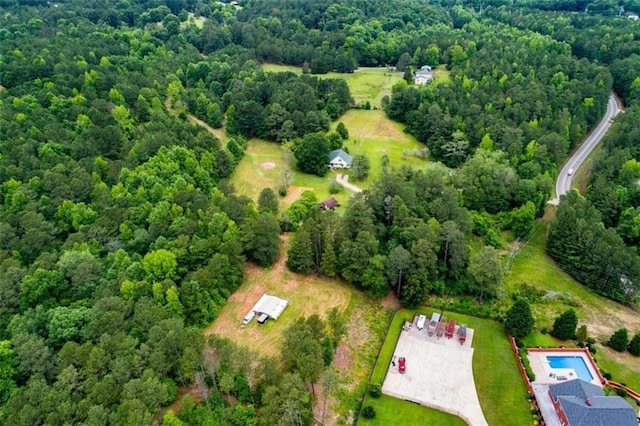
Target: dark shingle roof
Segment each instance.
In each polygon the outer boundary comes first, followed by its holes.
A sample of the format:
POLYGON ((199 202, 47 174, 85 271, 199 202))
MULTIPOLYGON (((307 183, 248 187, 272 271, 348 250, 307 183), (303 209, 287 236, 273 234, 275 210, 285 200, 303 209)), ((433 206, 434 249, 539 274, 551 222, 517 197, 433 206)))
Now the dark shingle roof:
POLYGON ((576 378, 571 381, 550 385, 549 389, 555 399, 559 400, 563 410, 571 426, 607 426, 611 425, 622 426, 638 426, 637 418, 633 409, 626 401, 618 396, 606 396, 600 387, 576 378))
POLYGON ((574 396, 585 400, 589 398, 605 396, 600 386, 598 386, 579 379, 574 379, 574 380, 563 382, 556 384, 550 385, 549 389, 556 400, 560 396, 574 396))
POLYGON ((351 164, 353 160, 353 157, 347 153, 347 152, 342 149, 337 149, 339 150, 334 150, 329 152, 329 162, 333 161, 336 157, 339 157, 348 164, 351 164))

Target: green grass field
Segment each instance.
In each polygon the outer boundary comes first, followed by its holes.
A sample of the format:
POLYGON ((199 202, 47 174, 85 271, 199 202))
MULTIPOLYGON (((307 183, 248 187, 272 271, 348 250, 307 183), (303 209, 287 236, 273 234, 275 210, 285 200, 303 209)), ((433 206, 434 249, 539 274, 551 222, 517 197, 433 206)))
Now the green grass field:
POLYGON ((355 184, 365 188, 373 181, 382 175, 382 157, 386 154, 389 158, 389 168, 399 168, 405 165, 418 168, 428 165, 428 160, 419 158, 412 154, 413 150, 420 150, 425 147, 412 136, 403 132, 403 125, 389 119, 382 110, 350 110, 338 120, 344 123, 349 132, 349 138, 344 145, 352 155, 359 154, 365 154, 370 160, 371 168, 369 176, 365 182, 355 184))
POLYGON ((567 342, 562 342, 555 338, 549 334, 545 334, 538 332, 533 332, 521 339, 524 345, 529 348, 546 347, 552 347, 567 346, 567 342))
MULTIPOLYGON (((260 191, 267 186, 277 192, 284 163, 282 146, 278 143, 255 139, 250 139, 248 143, 245 155, 232 174, 230 181, 234 186, 238 194, 245 195, 257 201, 260 191)), ((281 199, 281 209, 285 209, 294 201, 299 198, 303 191, 312 190, 320 201, 330 196, 329 189, 330 182, 334 180, 336 175, 330 171, 323 177, 305 174, 295 169, 295 159, 293 159, 292 170, 294 174, 293 185, 289 188, 288 195, 281 199)), ((332 195, 342 204, 346 204, 352 192, 345 189, 340 193, 332 195)))
POLYGON ((619 353, 608 347, 598 345, 595 358, 601 371, 608 372, 612 374, 612 380, 626 385, 636 391, 640 392, 640 359, 632 355, 627 352, 623 353, 619 353))
MULTIPOLYGON (((474 340, 472 344, 475 349, 473 359, 473 373, 479 400, 486 418, 490 425, 514 424, 529 424, 531 417, 529 410, 529 405, 525 398, 526 394, 526 389, 519 373, 517 363, 513 354, 502 325, 494 321, 447 312, 447 317, 454 319, 459 323, 465 323, 474 330, 474 340), (505 419, 509 419, 509 423, 505 423, 505 419)), ((371 377, 371 383, 381 383, 388 367, 404 320, 413 320, 414 311, 402 310, 396 314, 387 337, 382 347, 371 377)), ((374 399, 368 396, 364 405, 373 405, 377 412, 379 407, 370 402, 374 399)), ((417 311, 429 316, 433 310, 424 308, 417 311)), ((433 422, 424 424, 457 424, 455 423, 437 423, 433 422)), ((393 409, 388 411, 393 414, 393 409)))
POLYGON ((361 416, 358 421, 358 425, 377 425, 381 426, 396 425, 455 426, 467 424, 460 418, 450 414, 425 407, 406 401, 383 395, 379 398, 373 398, 368 395, 364 402, 363 406, 373 406, 377 416, 373 419, 365 419, 361 416))

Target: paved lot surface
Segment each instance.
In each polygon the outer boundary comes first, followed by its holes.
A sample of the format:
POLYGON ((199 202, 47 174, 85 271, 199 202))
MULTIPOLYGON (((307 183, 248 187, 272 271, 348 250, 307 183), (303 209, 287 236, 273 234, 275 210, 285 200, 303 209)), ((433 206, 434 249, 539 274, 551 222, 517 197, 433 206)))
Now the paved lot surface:
POLYGON ((428 336, 426 329, 419 331, 414 325, 407 331, 403 331, 399 338, 393 358, 396 366, 390 365, 383 387, 383 393, 434 408, 460 416, 468 423, 475 426, 487 425, 476 392, 472 369, 473 348, 471 346, 473 335, 473 329, 467 329, 467 342, 461 346, 455 337, 451 339, 443 337, 428 336), (406 358, 406 373, 401 375, 398 371, 398 360, 401 356, 406 358))

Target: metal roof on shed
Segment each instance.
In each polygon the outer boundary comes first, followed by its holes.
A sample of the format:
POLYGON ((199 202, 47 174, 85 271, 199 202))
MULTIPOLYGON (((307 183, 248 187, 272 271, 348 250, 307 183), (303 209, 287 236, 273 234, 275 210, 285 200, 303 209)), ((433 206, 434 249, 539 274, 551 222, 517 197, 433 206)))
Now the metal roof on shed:
POLYGON ((288 305, 288 301, 285 300, 272 295, 264 294, 260 299, 254 306, 252 310, 258 313, 263 313, 276 320, 277 320, 284 310, 288 305))

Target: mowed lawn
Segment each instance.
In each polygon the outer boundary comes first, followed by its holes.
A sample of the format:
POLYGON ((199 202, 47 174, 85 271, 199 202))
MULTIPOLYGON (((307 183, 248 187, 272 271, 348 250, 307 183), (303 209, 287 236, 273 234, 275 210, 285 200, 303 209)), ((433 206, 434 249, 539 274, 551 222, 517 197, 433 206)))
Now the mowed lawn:
MULTIPOLYGON (((474 338, 472 345, 475 349, 473 357, 473 369, 474 379, 480 402, 485 417, 490 425, 530 424, 532 418, 526 398, 526 389, 519 372, 518 367, 502 325, 494 321, 447 312, 447 317, 454 319, 459 323, 465 323, 474 330, 474 338)), ((413 321, 414 311, 402 310, 395 317, 386 341, 383 345, 371 379, 371 383, 381 383, 391 359, 403 320, 413 321)), ((409 424, 457 424, 458 417, 448 415, 452 418, 451 423, 445 422, 439 423, 435 420, 409 424)), ((445 414, 434 410, 423 408, 425 418, 430 420, 431 410, 439 414, 445 414)), ((364 405, 381 404, 368 396, 364 405)), ((417 312, 430 316, 434 309, 421 309, 417 312)), ((388 410, 392 415, 394 410, 388 410)))
POLYGON ((324 318, 330 308, 337 307, 342 311, 346 310, 354 289, 343 282, 334 279, 320 278, 315 275, 304 275, 293 273, 286 268, 284 256, 269 270, 250 264, 245 270, 245 280, 238 290, 231 295, 217 318, 205 332, 205 335, 213 334, 228 338, 243 346, 255 349, 263 355, 279 356, 281 337, 286 328, 302 316, 308 317, 313 314, 317 314, 324 318), (242 326, 242 320, 264 293, 283 298, 290 303, 278 320, 270 320, 264 325, 258 325, 255 319, 246 326, 242 326))
MULTIPOLYGON (((248 196, 254 200, 258 199, 259 194, 264 187, 272 188, 277 194, 280 183, 280 178, 284 165, 283 149, 281 144, 257 139, 250 139, 247 144, 247 148, 244 156, 234 171, 230 179, 238 194, 248 196)), ((336 176, 334 172, 328 171, 324 177, 302 173, 295 167, 295 158, 292 158, 291 170, 293 174, 293 185, 289 187, 286 197, 280 199, 281 209, 283 210, 300 197, 301 193, 307 190, 314 191, 319 202, 331 195, 342 204, 346 204, 352 193, 345 189, 337 194, 330 194, 329 189, 330 182, 335 180, 336 176)))
POLYGON ((344 144, 351 155, 360 154, 365 154, 369 159, 371 166, 369 177, 363 184, 353 183, 365 187, 382 175, 382 157, 386 154, 389 158, 389 168, 400 168, 404 165, 415 167, 423 167, 428 164, 428 160, 419 158, 411 153, 415 150, 421 150, 425 147, 412 136, 403 132, 403 125, 389 119, 382 110, 350 110, 338 120, 344 123, 349 132, 349 138, 344 144))

